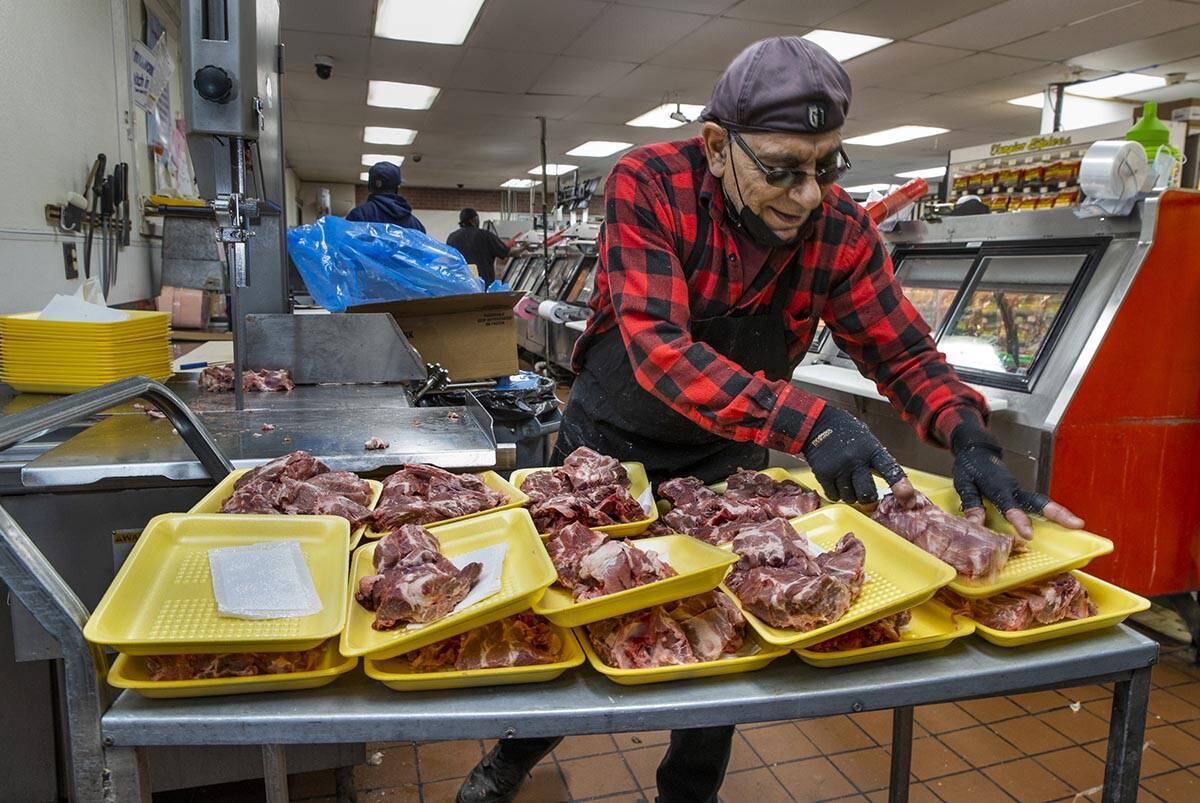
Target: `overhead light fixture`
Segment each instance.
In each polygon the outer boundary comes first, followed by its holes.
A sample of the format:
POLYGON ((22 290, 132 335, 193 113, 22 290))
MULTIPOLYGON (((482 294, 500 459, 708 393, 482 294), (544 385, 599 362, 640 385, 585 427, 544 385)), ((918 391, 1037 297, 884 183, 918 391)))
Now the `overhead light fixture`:
MULTIPOLYGON (((576 165, 562 164, 545 164, 545 174, 555 176, 566 174, 578 169, 576 165)), ((543 171, 541 164, 527 171, 530 174, 541 175, 543 171)))
POLYGON ((1102 99, 1116 98, 1160 88, 1167 85, 1167 79, 1161 76, 1132 73, 1122 73, 1115 75, 1065 87, 1065 92, 1072 95, 1102 99))
POLYGON ((914 125, 904 125, 850 138, 843 140, 844 144, 879 147, 931 136, 947 133, 948 129, 938 127, 914 125))
POLYGON ((401 40, 453 45, 463 44, 483 4, 483 0, 439 0, 427 3, 415 3, 410 0, 379 0, 374 32, 377 37, 401 40))
POLYGON ((380 162, 390 162, 398 166, 402 165, 405 157, 401 155, 389 154, 363 154, 361 158, 361 164, 368 166, 372 166, 380 162))
POLYGON ((500 187, 504 188, 523 189, 527 189, 535 186, 538 182, 532 179, 512 178, 502 183, 500 187))
POLYGON ((927 179, 944 177, 946 172, 945 165, 903 172, 895 174, 897 177, 913 179, 914 178, 922 178, 927 179))
POLYGON ((369 172, 361 172, 359 178, 360 182, 369 182, 369 172))
POLYGON ((703 105, 672 103, 664 103, 627 122, 626 125, 637 127, 676 128, 696 119, 704 109, 703 105))
POLYGON ((401 146, 410 144, 414 141, 417 131, 406 128, 401 128, 374 126, 364 126, 363 142, 374 144, 397 145, 401 146))
POLYGON ((378 80, 369 80, 367 104, 375 107, 421 110, 429 109, 440 92, 440 88, 417 84, 378 80))
POLYGON ((567 152, 569 156, 594 157, 606 157, 632 147, 633 143, 608 141, 588 141, 567 152))
POLYGON ((865 53, 890 43, 894 40, 888 38, 823 29, 816 29, 801 37, 822 47, 840 62, 847 61, 865 53))
POLYGON ((855 194, 860 193, 869 193, 875 191, 885 192, 893 185, 885 183, 874 183, 841 188, 846 192, 855 194))
POLYGON ((1044 108, 1044 93, 1037 93, 1010 99, 1007 100, 1006 103, 1013 105, 1038 109, 1044 108))

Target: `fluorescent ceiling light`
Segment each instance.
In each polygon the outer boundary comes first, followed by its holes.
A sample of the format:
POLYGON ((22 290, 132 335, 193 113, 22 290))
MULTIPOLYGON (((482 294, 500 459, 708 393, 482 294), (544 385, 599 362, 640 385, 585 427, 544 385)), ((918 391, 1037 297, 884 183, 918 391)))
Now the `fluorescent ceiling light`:
POLYGON ((936 135, 946 133, 948 129, 937 127, 914 125, 904 125, 843 140, 845 144, 879 147, 936 135))
POLYGON ((1166 77, 1133 73, 1123 73, 1066 87, 1064 92, 1074 95, 1101 99, 1114 98, 1160 88, 1167 84, 1166 77))
POLYGON ((368 166, 372 166, 379 162, 390 162, 398 166, 402 165, 405 157, 401 155, 387 154, 363 154, 361 158, 361 164, 368 166))
POLYGON ((1005 102, 1012 105, 1040 109, 1044 107, 1044 93, 1037 93, 1010 99, 1005 102))
POLYGON ((369 80, 367 105, 379 107, 422 110, 430 108, 441 90, 437 87, 415 84, 378 80, 369 80))
POLYGON ((406 145, 410 144, 414 141, 417 131, 411 129, 375 126, 366 126, 364 130, 363 141, 370 144, 406 145))
MULTIPOLYGON (((547 164, 545 166, 547 175, 556 176, 569 173, 577 169, 577 165, 561 164, 547 164)), ((541 175, 543 173, 541 164, 529 170, 528 173, 531 174, 541 175)))
POLYGON ((945 165, 897 173, 896 176, 904 178, 923 178, 927 179, 944 177, 946 170, 945 165))
POLYGON ((369 182, 369 172, 361 172, 359 178, 360 182, 369 182))
POLYGON ((817 29, 805 34, 802 38, 811 41, 825 49, 836 59, 840 62, 847 61, 865 53, 891 43, 893 39, 831 30, 817 29))
POLYGON ((669 116, 678 110, 690 120, 695 120, 704 108, 703 105, 667 103, 656 107, 627 122, 626 125, 637 127, 672 128, 679 127, 686 124, 669 116))
POLYGON ((379 0, 374 32, 376 36, 392 39, 454 45, 463 44, 483 4, 483 0, 437 0, 433 2, 418 3, 411 0, 379 0))
POLYGON ((535 186, 538 182, 534 180, 530 179, 513 178, 506 181, 500 185, 503 188, 507 188, 526 189, 535 186))
POLYGON ((567 155, 586 157, 606 157, 631 147, 633 143, 606 141, 588 141, 567 152, 567 155))
POLYGON ((867 184, 841 188, 849 193, 869 193, 873 191, 886 191, 893 185, 885 183, 876 183, 872 184, 867 184))

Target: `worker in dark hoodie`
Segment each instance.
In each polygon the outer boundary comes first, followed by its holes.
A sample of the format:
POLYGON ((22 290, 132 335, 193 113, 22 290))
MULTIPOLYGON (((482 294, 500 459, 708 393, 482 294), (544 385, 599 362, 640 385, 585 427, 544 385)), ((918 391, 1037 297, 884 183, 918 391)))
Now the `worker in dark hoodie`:
POLYGON ((366 201, 353 209, 345 216, 347 221, 389 223, 416 230, 425 233, 425 227, 412 213, 412 208, 409 202, 397 193, 402 181, 400 166, 387 161, 377 163, 371 167, 368 176, 368 186, 370 193, 366 201))

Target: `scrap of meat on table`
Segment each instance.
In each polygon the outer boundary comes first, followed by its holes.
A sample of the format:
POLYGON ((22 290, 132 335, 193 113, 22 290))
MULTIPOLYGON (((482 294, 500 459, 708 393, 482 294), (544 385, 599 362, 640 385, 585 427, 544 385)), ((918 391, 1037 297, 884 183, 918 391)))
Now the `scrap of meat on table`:
POLYGON ((807 647, 808 650, 819 652, 835 652, 852 650, 898 642, 911 620, 911 612, 906 610, 880 619, 822 642, 807 647))
POLYGON ((743 528, 733 540, 733 551, 741 557, 726 577, 726 583, 746 609, 774 627, 808 631, 838 621, 858 596, 864 581, 865 545, 851 533, 845 533, 831 551, 819 552, 785 520, 777 518, 758 525, 743 528))
POLYGON ((675 570, 661 560, 656 552, 638 547, 622 540, 610 539, 603 533, 593 531, 578 521, 562 528, 546 544, 546 548, 557 571, 559 583, 570 590, 574 599, 578 601, 594 598, 675 576, 675 570))
MULTIPOLYGON (((260 370, 244 370, 242 376, 242 387, 245 392, 265 392, 288 391, 294 389, 294 383, 286 369, 264 369, 260 370)), ((234 388, 234 367, 227 365, 205 367, 199 375, 198 382, 200 389, 207 392, 232 392, 234 388)))
POLYGON ((539 531, 553 533, 565 526, 576 522, 591 527, 643 520, 647 516, 640 503, 629 493, 630 481, 625 468, 614 458, 605 456, 585 447, 579 447, 568 456, 561 467, 532 472, 522 481, 521 490, 530 497, 530 512, 539 531))
POLYGON ((1090 599, 1085 587, 1071 573, 1062 573, 998 595, 980 599, 965 598, 948 588, 939 591, 937 597, 952 608, 956 614, 965 614, 981 624, 998 630, 1015 631, 1051 624, 1061 621, 1082 619, 1097 614, 1097 609, 1090 599))
POLYGON ((791 480, 775 480, 760 472, 740 470, 728 478, 725 493, 719 494, 704 485, 702 481, 694 477, 676 478, 660 484, 658 494, 672 504, 672 508, 662 520, 667 528, 718 545, 731 542, 743 525, 765 522, 774 517, 793 518, 815 510, 820 504, 817 493, 791 480))
POLYGON ((917 546, 955 568, 964 578, 985 580, 993 578, 1004 568, 1010 556, 1027 551, 1024 539, 996 532, 962 517, 955 516, 939 508, 923 495, 918 493, 915 505, 907 507, 893 495, 886 495, 872 515, 875 520, 917 546))
POLYGON ((372 627, 377 630, 389 630, 406 623, 426 623, 436 621, 451 613, 479 580, 482 564, 473 562, 460 569, 442 554, 440 544, 434 535, 421 526, 408 524, 387 535, 377 543, 373 556, 374 574, 360 579, 356 595, 358 603, 376 614, 372 627))
POLYGON ((220 509, 221 513, 298 514, 323 514, 340 516, 348 520, 354 529, 371 518, 372 512, 367 506, 370 499, 370 485, 351 472, 331 472, 327 466, 308 452, 296 451, 280 457, 250 471, 237 480, 233 494, 224 501, 220 509))
POLYGON ((384 480, 382 493, 374 515, 375 529, 379 531, 392 530, 406 524, 424 524, 476 513, 503 505, 509 500, 505 495, 489 487, 477 476, 470 474, 454 474, 432 465, 420 464, 406 464, 384 480))
POLYGON ((738 651, 742 648, 745 636, 745 621, 735 605, 721 592, 713 591, 661 606, 657 606, 586 625, 587 637, 598 655, 607 665, 622 669, 636 669, 707 662, 738 651))
POLYGON ((458 671, 546 664, 557 662, 562 650, 562 641, 545 619, 529 611, 496 621, 416 650, 405 655, 414 670, 421 672, 458 671))
POLYGON ((145 662, 147 671, 152 681, 172 681, 252 676, 268 674, 280 674, 311 671, 317 667, 326 648, 324 644, 304 651, 269 653, 182 654, 146 656, 145 662))

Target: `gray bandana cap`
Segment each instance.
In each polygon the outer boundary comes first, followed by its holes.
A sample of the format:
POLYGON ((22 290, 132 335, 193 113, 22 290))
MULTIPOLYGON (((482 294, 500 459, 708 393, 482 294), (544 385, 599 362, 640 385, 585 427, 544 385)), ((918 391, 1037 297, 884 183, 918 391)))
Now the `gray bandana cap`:
POLYGON ((820 133, 835 130, 843 125, 850 106, 851 86, 849 77, 838 61, 820 46, 796 35, 762 40, 749 46, 733 60, 715 85, 711 100, 700 116, 700 120, 717 122, 737 130, 798 133, 820 133))

